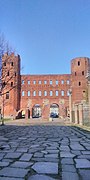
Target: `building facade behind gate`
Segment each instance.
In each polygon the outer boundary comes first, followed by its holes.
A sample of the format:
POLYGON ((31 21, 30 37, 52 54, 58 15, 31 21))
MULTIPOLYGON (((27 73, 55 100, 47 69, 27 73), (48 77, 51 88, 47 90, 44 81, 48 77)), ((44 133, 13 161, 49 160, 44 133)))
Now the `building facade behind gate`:
POLYGON ((16 56, 12 53, 11 55, 6 54, 3 56, 2 65, 2 72, 3 82, 6 83, 0 100, 0 106, 2 114, 5 117, 23 117, 30 118, 41 117, 45 119, 49 118, 51 116, 61 117, 65 117, 69 116, 70 106, 69 108, 70 101, 70 97, 69 95, 71 91, 72 97, 72 106, 77 103, 84 102, 86 102, 88 97, 87 90, 87 80, 86 75, 87 73, 90 69, 90 59, 86 57, 74 58, 76 59, 71 60, 71 74, 59 74, 51 75, 53 74, 43 75, 21 75, 20 70, 20 55, 16 56))

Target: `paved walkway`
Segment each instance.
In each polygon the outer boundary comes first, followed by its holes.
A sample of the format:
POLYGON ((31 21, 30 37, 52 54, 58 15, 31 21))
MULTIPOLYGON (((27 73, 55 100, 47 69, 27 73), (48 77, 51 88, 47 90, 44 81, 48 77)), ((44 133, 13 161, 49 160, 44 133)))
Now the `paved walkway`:
POLYGON ((64 126, 56 125, 58 126, 51 125, 47 125, 43 124, 45 125, 31 125, 33 126, 27 125, 29 126, 10 125, 0 126, 0 180, 56 180, 90 180, 90 133, 82 131, 74 127, 68 126, 64 126))

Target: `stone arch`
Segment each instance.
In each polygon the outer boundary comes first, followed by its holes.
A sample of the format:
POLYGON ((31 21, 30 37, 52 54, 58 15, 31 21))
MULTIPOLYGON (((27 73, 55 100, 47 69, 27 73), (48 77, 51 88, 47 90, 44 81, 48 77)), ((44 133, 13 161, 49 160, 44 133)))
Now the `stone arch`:
POLYGON ((21 118, 25 118, 25 109, 21 109, 17 112, 16 117, 16 119, 21 118))
POLYGON ((42 112, 41 105, 39 104, 35 104, 32 109, 32 118, 38 118, 42 116, 42 112))
POLYGON ((59 105, 56 103, 52 103, 50 106, 50 117, 57 118, 59 117, 59 105))

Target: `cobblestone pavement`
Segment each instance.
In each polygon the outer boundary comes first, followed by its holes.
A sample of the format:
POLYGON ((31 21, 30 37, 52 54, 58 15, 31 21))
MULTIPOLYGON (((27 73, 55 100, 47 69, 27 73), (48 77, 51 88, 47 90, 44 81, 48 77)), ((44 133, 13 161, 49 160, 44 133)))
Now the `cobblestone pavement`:
POLYGON ((4 126, 0 126, 0 180, 56 180, 90 180, 90 133, 86 131, 86 132, 79 129, 75 127, 67 126, 42 125, 24 126, 6 125, 4 126))

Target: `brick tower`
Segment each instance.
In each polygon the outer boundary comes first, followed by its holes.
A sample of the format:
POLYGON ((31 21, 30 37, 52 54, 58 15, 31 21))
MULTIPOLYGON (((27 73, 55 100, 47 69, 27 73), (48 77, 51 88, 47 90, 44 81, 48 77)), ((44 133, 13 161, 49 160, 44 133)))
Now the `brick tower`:
POLYGON ((71 85, 72 93, 72 102, 73 104, 82 102, 83 103, 85 101, 87 101, 87 80, 86 76, 88 71, 89 71, 90 65, 90 59, 86 57, 82 57, 80 58, 76 58, 71 61, 71 78, 72 76, 71 80, 72 78, 71 82, 72 81, 71 85))
POLYGON ((20 108, 20 93, 21 85, 20 80, 21 82, 20 77, 20 56, 15 56, 13 52, 12 54, 8 55, 9 54, 5 54, 2 59, 2 86, 3 84, 2 93, 2 115, 5 117, 11 117, 16 115, 16 113, 20 108))

